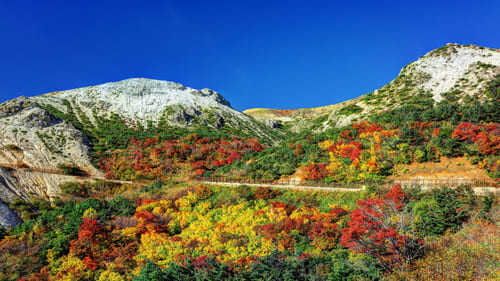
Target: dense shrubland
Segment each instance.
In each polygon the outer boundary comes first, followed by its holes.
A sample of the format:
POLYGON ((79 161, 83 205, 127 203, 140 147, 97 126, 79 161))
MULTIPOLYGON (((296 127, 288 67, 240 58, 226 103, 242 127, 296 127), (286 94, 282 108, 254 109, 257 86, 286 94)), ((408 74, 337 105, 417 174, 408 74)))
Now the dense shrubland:
POLYGON ((113 151, 110 157, 102 159, 98 164, 105 173, 108 178, 128 180, 133 180, 142 179, 147 180, 160 179, 165 180, 172 177, 175 174, 182 174, 187 177, 194 176, 202 176, 224 165, 231 164, 235 161, 240 159, 247 153, 260 151, 265 147, 255 139, 241 139, 236 137, 216 139, 218 138, 199 137, 196 133, 179 139, 160 141, 159 138, 146 139, 142 141, 132 138, 124 149, 113 151))
POLYGON ((430 264, 436 267, 451 267, 450 262, 440 257, 454 255, 444 245, 452 245, 465 260, 460 265, 460 273, 442 269, 430 273, 435 280, 459 277, 464 280, 472 280, 478 276, 494 277, 500 257, 498 252, 487 246, 496 243, 498 208, 493 197, 478 198, 468 188, 435 190, 429 193, 422 193, 418 189, 404 190, 397 186, 387 189, 373 187, 361 193, 307 192, 248 187, 232 188, 157 181, 149 187, 129 189, 130 198, 118 196, 108 200, 93 198, 76 201, 60 201, 57 206, 40 206, 32 215, 32 219, 10 230, 0 242, 0 279, 5 280, 263 280, 375 280, 383 278, 422 280, 424 268, 430 264), (471 250, 488 256, 488 262, 480 264, 476 256, 466 256, 471 250))
POLYGON ((383 178, 394 173, 394 166, 398 164, 422 163, 431 161, 439 162, 441 157, 452 157, 467 156, 471 162, 487 170, 491 177, 496 178, 500 177, 500 171, 498 166, 500 146, 500 127, 498 123, 460 123, 456 125, 449 122, 429 122, 411 121, 399 127, 392 124, 383 125, 378 123, 364 122, 357 123, 349 127, 340 129, 332 129, 312 137, 301 135, 284 141, 278 146, 268 148, 258 153, 250 153, 230 166, 221 167, 215 174, 232 174, 254 178, 263 178, 276 179, 289 176, 293 174, 307 180, 319 180, 344 182, 383 178))
MULTIPOLYGON (((373 182, 394 174, 396 165, 439 161, 443 157, 464 156, 494 177, 499 179, 500 125, 499 107, 500 79, 488 83, 487 95, 490 101, 462 98, 458 104, 455 92, 444 94, 446 101, 435 104, 427 93, 406 97, 404 106, 387 110, 348 127, 320 130, 328 117, 319 117, 312 129, 288 137, 276 146, 264 145, 256 139, 232 136, 231 131, 209 132, 168 127, 164 124, 148 124, 148 131, 138 124, 128 124, 115 115, 92 124, 79 108, 74 108, 66 101, 66 113, 46 106, 55 116, 66 120, 85 133, 91 143, 96 163, 109 179, 135 181, 128 184, 103 181, 62 184, 61 197, 51 203, 15 201, 9 207, 19 213, 25 222, 9 230, 0 228, 0 280, 45 280, 382 280, 494 280, 499 278, 500 252, 498 224, 500 211, 497 198, 492 196, 476 197, 470 187, 463 186, 456 189, 442 188, 423 193, 417 187, 404 190, 399 186, 369 185, 362 193, 308 192, 245 186, 235 188, 201 185, 187 180, 201 176, 225 176, 236 178, 274 179, 298 177, 304 180, 334 182, 373 182)), ((63 162, 58 168, 68 174, 80 174, 78 167, 63 162)), ((362 111, 355 104, 341 108, 341 114, 350 115, 362 111)), ((372 94, 364 99, 376 105, 372 94)))
POLYGON ((125 147, 109 152, 106 157, 102 156, 99 165, 109 178, 127 180, 152 180, 156 179, 169 180, 173 175, 196 176, 221 175, 236 178, 278 179, 295 175, 307 180, 321 180, 329 182, 352 182, 383 178, 394 173, 394 165, 427 162, 439 162, 442 157, 466 156, 474 164, 487 170, 491 177, 498 178, 500 174, 498 163, 500 147, 500 126, 496 123, 461 123, 454 125, 448 122, 427 122, 413 121, 399 127, 389 124, 384 125, 368 122, 360 122, 346 128, 329 130, 323 133, 313 136, 300 135, 283 141, 279 146, 265 147, 257 139, 223 138, 209 138, 193 134, 179 139, 163 140, 159 138, 147 138, 143 140, 132 138, 125 147))

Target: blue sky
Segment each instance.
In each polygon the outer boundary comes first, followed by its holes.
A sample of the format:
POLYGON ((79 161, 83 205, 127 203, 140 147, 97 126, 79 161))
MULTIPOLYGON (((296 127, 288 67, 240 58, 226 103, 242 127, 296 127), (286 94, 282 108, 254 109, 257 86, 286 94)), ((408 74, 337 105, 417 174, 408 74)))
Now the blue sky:
POLYGON ((222 94, 238 110, 256 107, 288 109, 334 104, 373 91, 395 78, 401 68, 429 51, 450 42, 500 48, 500 1, 270 1, 251 0, 247 1, 92 1, 0 1, 0 102, 22 95, 29 96, 137 77, 174 81, 195 88, 211 88, 222 94))

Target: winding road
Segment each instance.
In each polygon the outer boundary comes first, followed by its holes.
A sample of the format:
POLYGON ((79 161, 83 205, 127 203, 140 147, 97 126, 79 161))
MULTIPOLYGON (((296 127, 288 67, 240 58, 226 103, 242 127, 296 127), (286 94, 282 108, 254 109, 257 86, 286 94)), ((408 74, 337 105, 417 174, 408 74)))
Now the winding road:
MULTIPOLYGON (((328 186, 318 186, 298 185, 290 181, 284 181, 280 184, 251 182, 236 182, 220 180, 210 178, 208 179, 198 179, 197 182, 211 185, 232 186, 240 186, 247 185, 245 186, 264 187, 300 190, 326 191, 333 192, 359 192, 365 190, 366 186, 362 186, 359 188, 348 188, 328 186)), ((0 167, 15 169, 22 169, 45 173, 56 174, 66 176, 71 176, 78 180, 100 180, 124 184, 133 184, 133 181, 112 180, 101 177, 91 176, 85 177, 68 175, 59 170, 46 169, 31 167, 25 164, 18 164, 0 163, 0 167)), ((489 195, 500 196, 500 188, 492 187, 473 187, 474 192, 478 195, 489 195)), ((421 186, 421 190, 430 190, 437 187, 435 186, 421 186)))

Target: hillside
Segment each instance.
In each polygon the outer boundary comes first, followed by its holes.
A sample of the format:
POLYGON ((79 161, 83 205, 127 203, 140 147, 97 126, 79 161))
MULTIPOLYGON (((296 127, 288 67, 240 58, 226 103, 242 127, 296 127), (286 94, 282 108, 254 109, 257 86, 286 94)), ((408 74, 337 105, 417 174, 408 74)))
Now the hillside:
MULTIPOLYGON (((340 104, 322 107, 294 110, 253 109, 245 111, 261 120, 277 120, 286 128, 297 133, 276 146, 256 155, 249 155, 241 162, 237 162, 230 168, 221 168, 221 174, 244 175, 260 178, 277 179, 321 180, 328 182, 362 181, 396 177, 409 179, 421 177, 421 173, 414 171, 407 174, 396 174, 400 166, 421 163, 428 167, 434 167, 444 156, 452 158, 463 157, 483 173, 480 177, 470 174, 464 178, 479 178, 498 178, 500 174, 498 163, 498 154, 500 150, 500 134, 498 130, 500 118, 500 50, 467 45, 450 44, 429 53, 403 68, 397 78, 374 92, 340 104)), ((439 168, 448 177, 459 178, 465 176, 449 168, 447 172, 439 168)), ((437 175, 429 170, 425 177, 431 179, 437 175)))
POLYGON ((332 110, 341 108, 347 104, 348 104, 354 101, 347 101, 337 104, 312 108, 289 109, 282 110, 278 109, 260 108, 248 109, 242 112, 252 116, 259 120, 263 120, 270 119, 279 120, 284 122, 288 122, 300 118, 313 119, 322 115, 330 113, 332 110))
POLYGON ((4 168, 0 167, 0 198, 6 202, 11 202, 16 198, 29 199, 31 195, 46 199, 58 196, 60 183, 77 180, 74 177, 22 169, 4 169, 15 166, 37 169, 59 170, 63 166, 75 166, 85 174, 94 177, 103 177, 102 172, 95 168, 100 156, 118 148, 123 148, 131 137, 143 138, 150 137, 174 138, 184 136, 190 133, 199 133, 203 135, 231 136, 233 135, 258 138, 268 143, 276 143, 281 133, 263 125, 251 117, 232 109, 229 102, 219 94, 209 89, 196 90, 177 83, 147 79, 129 79, 123 81, 65 91, 50 93, 29 98, 22 97, 0 104, 0 164, 4 164, 4 168))
POLYGON ((15 281, 83 280, 92 281, 249 280, 497 280, 500 261, 499 243, 500 115, 500 80, 498 50, 450 44, 427 54, 405 67, 397 78, 377 91, 337 105, 294 110, 256 109, 238 113, 220 94, 207 89, 197 90, 172 82, 138 78, 26 98, 20 97, 0 105, 0 280, 15 281), (322 187, 299 190, 297 185, 322 187), (225 187, 221 178, 231 181, 225 187))
POLYGON ((261 120, 272 119, 290 123, 293 130, 298 131, 315 125, 312 120, 323 115, 328 115, 328 120, 323 120, 320 128, 325 129, 331 127, 342 127, 358 121, 365 120, 384 111, 389 111, 395 108, 410 104, 427 102, 433 104, 441 102, 449 102, 465 104, 475 101, 482 102, 497 99, 486 93, 491 93, 491 89, 497 87, 500 83, 500 50, 470 45, 447 44, 422 56, 418 60, 403 67, 398 76, 386 85, 379 89, 352 100, 333 105, 315 108, 299 109, 282 111, 275 109, 249 109, 244 112, 261 120))
POLYGON ((218 93, 209 89, 196 90, 174 82, 156 80, 140 78, 134 78, 116 82, 59 92, 54 92, 29 99, 49 109, 55 109, 65 114, 72 115, 84 126, 88 126, 89 130, 99 125, 100 121, 116 117, 120 118, 130 126, 139 126, 145 129, 151 129, 155 127, 164 127, 185 128, 192 131, 199 129, 210 131, 224 131, 235 134, 257 137, 270 141, 276 141, 276 136, 267 128, 258 123, 252 118, 233 109, 228 101, 218 93))

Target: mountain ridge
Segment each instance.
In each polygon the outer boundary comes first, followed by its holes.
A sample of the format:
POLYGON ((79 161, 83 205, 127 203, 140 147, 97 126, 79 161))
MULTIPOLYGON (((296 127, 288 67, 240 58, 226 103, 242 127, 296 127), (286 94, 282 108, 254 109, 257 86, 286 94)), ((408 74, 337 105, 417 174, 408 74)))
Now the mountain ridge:
MULTIPOLYGON (((105 153, 109 149, 119 148, 118 143, 125 145, 130 137, 130 132, 141 131, 152 138, 156 133, 183 134, 200 132, 209 133, 221 132, 228 136, 232 134, 265 139, 272 143, 277 141, 278 134, 253 118, 233 109, 228 101, 218 93, 209 89, 198 90, 173 82, 141 78, 132 78, 121 81, 63 91, 54 92, 32 97, 20 97, 0 104, 0 163, 10 166, 29 167, 56 170, 66 167, 76 167, 89 176, 102 177, 102 172, 95 167, 96 153, 105 153)), ((27 200, 33 195, 39 198, 50 199, 57 198, 60 191, 58 185, 76 179, 64 175, 36 173, 21 169, 8 170, 0 166, 0 198, 6 202, 11 202, 16 198, 27 200)))
MULTIPOLYGON (((449 101, 464 103, 494 99, 488 92, 494 82, 493 88, 500 87, 500 50, 467 45, 449 44, 432 51, 404 67, 396 78, 383 87, 371 93, 340 103, 321 107, 289 110, 260 109, 248 110, 243 113, 233 109, 230 103, 220 94, 209 89, 198 90, 173 82, 142 78, 133 78, 99 85, 49 93, 29 98, 22 97, 0 104, 0 163, 57 169, 61 165, 76 165, 89 175, 103 175, 95 166, 93 152, 105 153, 110 149, 124 148, 131 136, 130 132, 145 132, 144 138, 180 129, 180 134, 194 133, 202 131, 268 140, 269 144, 277 144, 290 131, 310 130, 316 132, 335 127, 341 127, 402 106, 414 103, 425 103, 434 104, 449 101), (467 58, 464 63, 460 58, 467 58)), ((59 193, 58 185, 68 180, 60 176, 31 174, 18 170, 9 172, 0 167, 3 181, 0 182, 2 200, 10 201, 17 196, 28 199, 30 193, 43 198, 52 198, 59 193), (12 185, 20 187, 14 195, 12 185)))
POLYGON ((374 114, 400 105, 414 96, 429 94, 435 103, 448 99, 455 99, 462 103, 466 98, 484 101, 489 98, 483 94, 489 82, 495 80, 500 73, 500 49, 494 49, 472 45, 461 45, 453 43, 449 43, 444 46, 430 51, 415 61, 408 64, 402 68, 397 77, 379 89, 354 99, 335 104, 320 107, 284 110, 276 109, 262 109, 258 108, 244 110, 245 113, 253 116, 262 121, 270 120, 279 120, 283 122, 298 121, 306 124, 291 127, 297 131, 312 125, 311 122, 304 122, 304 117, 315 119, 327 113, 329 119, 322 128, 337 127, 342 127, 350 124, 355 121, 364 120, 374 114), (309 116, 295 113, 303 111, 308 112, 309 116), (289 114, 282 115, 283 111, 289 114))

